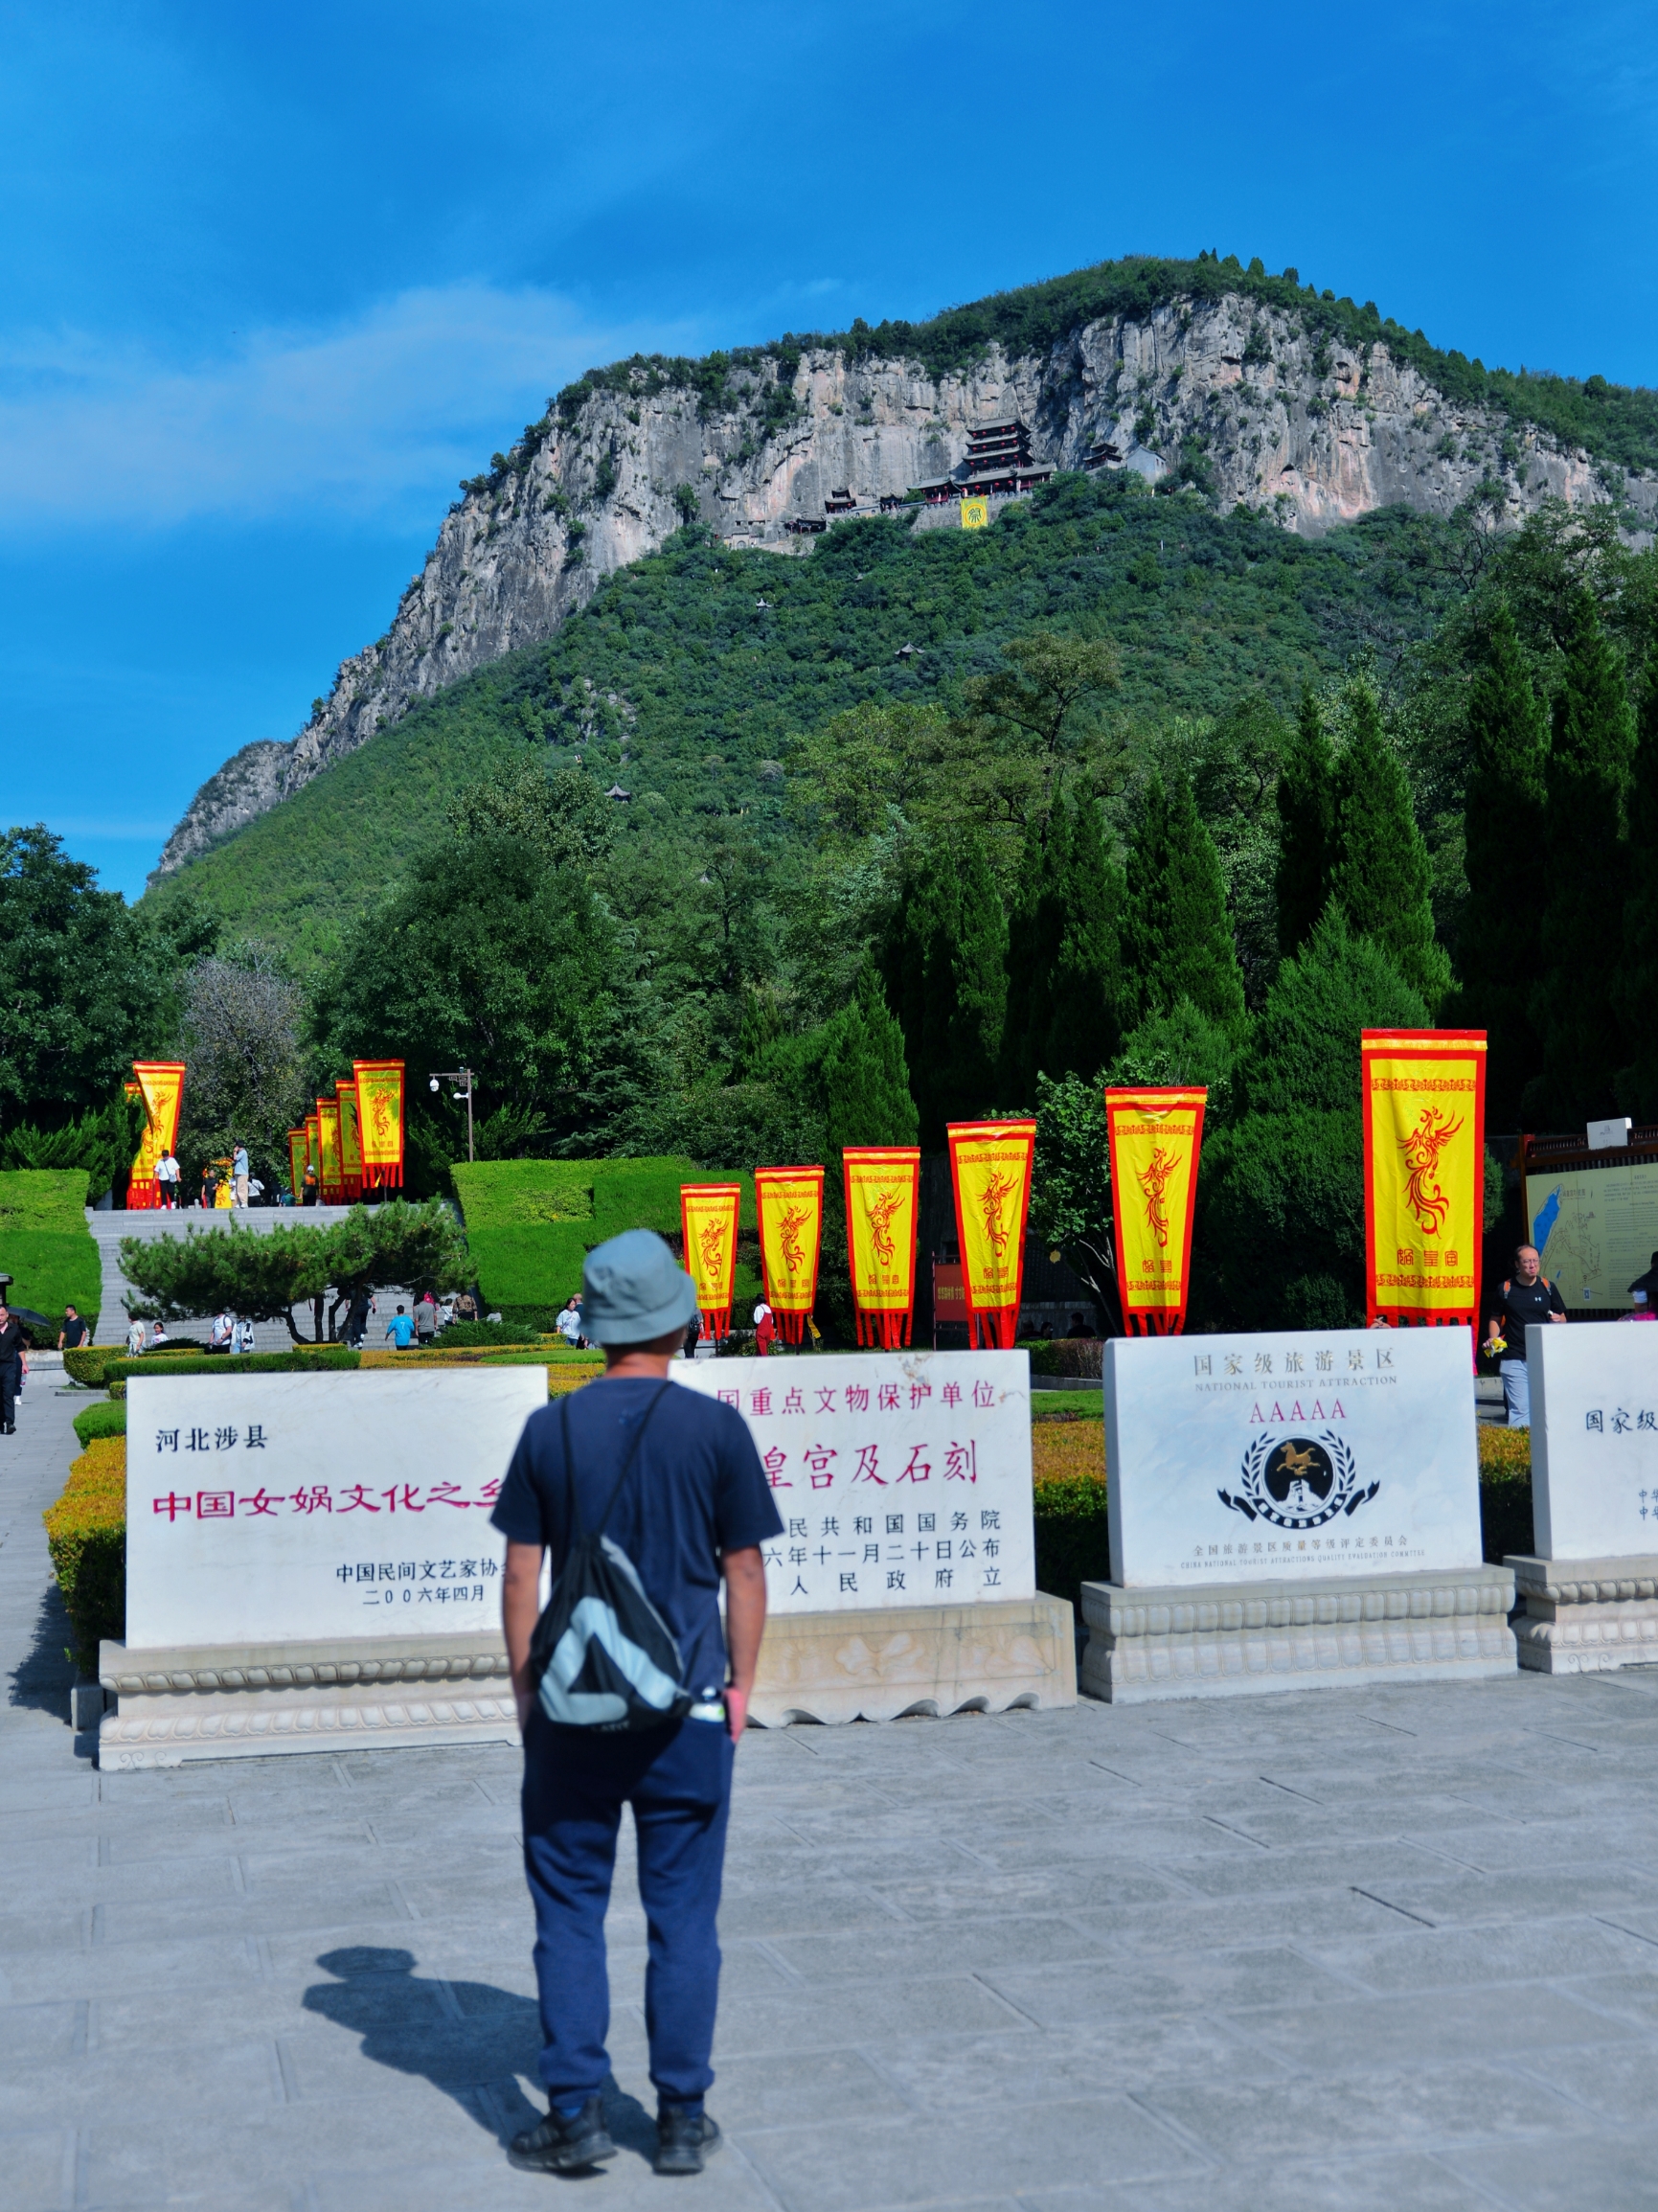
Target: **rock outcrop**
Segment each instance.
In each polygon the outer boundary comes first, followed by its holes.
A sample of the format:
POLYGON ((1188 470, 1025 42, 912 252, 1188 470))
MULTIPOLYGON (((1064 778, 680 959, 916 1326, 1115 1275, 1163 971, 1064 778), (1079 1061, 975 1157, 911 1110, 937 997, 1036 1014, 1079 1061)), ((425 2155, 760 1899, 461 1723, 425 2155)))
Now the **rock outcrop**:
POLYGON ((329 696, 292 742, 249 744, 202 787, 165 848, 152 882, 207 850, 434 693, 506 651, 545 639, 614 572, 656 548, 686 519, 699 520, 729 543, 795 552, 809 544, 790 525, 824 522, 828 508, 865 513, 961 467, 973 428, 1015 417, 1028 424, 1033 460, 1057 468, 1134 469, 1153 481, 1178 470, 1227 508, 1238 502, 1275 513, 1286 529, 1312 536, 1393 503, 1447 515, 1479 488, 1511 523, 1552 496, 1576 505, 1620 500, 1650 530, 1658 513, 1658 476, 1630 474, 1507 418, 1455 403, 1382 342, 1349 347, 1305 326, 1298 314, 1230 295, 1211 303, 1174 302, 1139 320, 1108 317, 1085 325, 1042 356, 990 351, 968 370, 934 377, 913 362, 810 350, 792 359, 765 353, 728 371, 715 392, 670 381, 650 363, 591 384, 566 412, 553 406, 542 425, 452 506, 421 572, 409 582, 387 634, 341 666, 329 696))

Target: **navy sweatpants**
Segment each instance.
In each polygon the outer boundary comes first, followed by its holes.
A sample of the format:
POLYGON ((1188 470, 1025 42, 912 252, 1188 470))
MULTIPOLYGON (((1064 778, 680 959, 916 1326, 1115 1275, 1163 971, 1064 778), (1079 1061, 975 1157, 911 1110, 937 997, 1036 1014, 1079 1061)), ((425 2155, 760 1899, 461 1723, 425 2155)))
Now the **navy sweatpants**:
POLYGON ((522 1797, 525 1864, 538 1928, 534 1955, 544 2043, 539 2070, 554 2104, 598 2094, 608 2073, 609 1998, 603 1925, 610 1893, 622 1808, 631 1804, 636 1831, 639 1889, 649 1931, 646 1997, 651 2080, 662 2101, 694 2103, 709 2087, 720 1960, 716 1930, 735 1746, 723 1723, 689 1719, 666 1728, 608 1735, 553 1724, 536 1706, 531 1713, 522 1797))

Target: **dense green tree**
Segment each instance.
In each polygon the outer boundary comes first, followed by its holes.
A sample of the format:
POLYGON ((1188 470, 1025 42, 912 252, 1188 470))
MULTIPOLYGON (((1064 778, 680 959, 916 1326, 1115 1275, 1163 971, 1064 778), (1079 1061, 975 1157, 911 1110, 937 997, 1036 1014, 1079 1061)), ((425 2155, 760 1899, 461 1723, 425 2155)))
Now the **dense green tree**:
POLYGON ((1106 855, 1097 805, 1086 795, 1074 805, 1060 799, 1042 824, 1033 818, 1022 866, 1019 901, 1010 921, 1007 1003, 1000 1079, 1004 1101, 1034 1102, 1037 1073, 1096 1075, 1117 1043, 1122 985, 1120 937, 1123 886, 1120 873, 1106 855))
POLYGON ((1138 1018, 1173 1008, 1182 998, 1232 1032, 1241 1032, 1246 1019, 1244 994, 1215 844, 1198 815, 1189 779, 1177 769, 1167 783, 1157 774, 1148 780, 1130 854, 1127 888, 1124 999, 1138 1018))
POLYGON ((77 1119, 44 1130, 27 1123, 14 1126, 0 1142, 0 1170, 48 1171, 79 1168, 86 1172, 85 1204, 95 1204, 113 1189, 124 1193, 144 1135, 147 1116, 141 1100, 127 1097, 124 1086, 102 1108, 94 1108, 77 1119))
POLYGON ((1335 799, 1331 750, 1315 694, 1309 684, 1303 688, 1294 733, 1286 751, 1276 793, 1280 832, 1276 881, 1279 951, 1286 958, 1298 951, 1321 918, 1329 899, 1333 853, 1335 799))
POLYGON ((1619 978, 1618 1003, 1633 1058, 1619 1081, 1620 1104, 1643 1122, 1658 1121, 1658 651, 1648 658, 1640 698, 1634 765, 1628 800, 1629 860, 1623 964, 1619 978))
POLYGON ((1352 934, 1370 937, 1385 947, 1396 968, 1433 1013, 1447 992, 1451 978, 1448 959, 1435 941, 1429 859, 1425 842, 1415 821, 1406 771, 1385 738, 1378 702, 1367 683, 1354 683, 1347 695, 1353 735, 1336 773, 1334 851, 1330 876, 1330 897, 1352 934))
POLYGON ((947 1121, 972 1117, 988 1107, 994 1086, 1007 991, 1007 926, 1000 893, 980 838, 969 832, 948 848, 929 843, 918 852, 908 871, 883 964, 888 1001, 899 1023, 924 1146, 940 1150, 947 1121))
POLYGON ((1615 1111, 1617 1073, 1626 1060, 1615 998, 1627 863, 1624 809, 1634 756, 1634 726, 1621 654, 1605 634, 1590 593, 1579 590, 1573 603, 1563 681, 1554 704, 1552 738, 1545 772, 1546 812, 1541 973, 1531 1002, 1541 1043, 1541 1069, 1526 1092, 1527 1112, 1539 1123, 1569 1129, 1615 1111))
POLYGON ((1293 740, 1292 729, 1262 692, 1248 693, 1215 722, 1192 769, 1196 809, 1215 840, 1248 1006, 1261 1006, 1279 964, 1277 877, 1280 853, 1279 781, 1293 740))
POLYGON ((228 947, 228 956, 207 955, 192 965, 185 982, 181 1038, 187 1063, 179 1147, 188 1179, 209 1159, 225 1155, 238 1141, 249 1147, 254 1172, 270 1188, 286 1184, 291 1172, 285 1133, 307 1109, 307 1060, 303 1042, 304 996, 266 946, 228 947))
POLYGON ((869 968, 851 1002, 818 1028, 777 1048, 775 1079, 789 1085, 804 1106, 821 1120, 822 1135, 816 1156, 832 1174, 839 1167, 842 1149, 850 1145, 916 1143, 919 1121, 906 1062, 902 1032, 887 1005, 877 975, 869 968))
POLYGON ((356 926, 316 999, 314 1018, 321 1042, 342 1067, 352 1056, 391 1055, 405 1060, 410 1071, 411 1151, 435 1187, 465 1137, 446 1104, 428 1105, 423 1080, 429 1071, 470 1066, 483 1109, 515 1108, 528 1149, 547 1151, 575 1143, 591 1152, 609 1149, 638 1101, 640 1055, 647 1041, 630 1020, 629 969, 584 878, 552 862, 534 842, 510 833, 490 832, 436 846, 417 863, 406 885, 356 926))
POLYGON ((1425 1027, 1428 1011, 1377 939, 1352 936, 1334 905, 1297 956, 1284 963, 1256 1026, 1236 1082, 1235 1121, 1206 1143, 1194 1235, 1195 1316, 1209 1327, 1356 1326, 1364 1319, 1363 1154, 1360 1033, 1366 1027, 1425 1027))
POLYGON ((25 1124, 46 1132, 102 1108, 131 1071, 132 1059, 151 1053, 165 1041, 173 1019, 172 945, 128 909, 121 895, 99 890, 94 870, 66 856, 61 839, 38 826, 0 832, 0 1132, 25 1124))
POLYGON ((1538 1067, 1538 1047, 1529 1002, 1540 969, 1547 717, 1536 696, 1506 601, 1500 601, 1490 618, 1467 697, 1468 763, 1465 789, 1465 863, 1469 889, 1457 942, 1462 984, 1459 1012, 1468 1024, 1488 1031, 1487 1125, 1496 1130, 1518 1129, 1524 1086, 1538 1067))

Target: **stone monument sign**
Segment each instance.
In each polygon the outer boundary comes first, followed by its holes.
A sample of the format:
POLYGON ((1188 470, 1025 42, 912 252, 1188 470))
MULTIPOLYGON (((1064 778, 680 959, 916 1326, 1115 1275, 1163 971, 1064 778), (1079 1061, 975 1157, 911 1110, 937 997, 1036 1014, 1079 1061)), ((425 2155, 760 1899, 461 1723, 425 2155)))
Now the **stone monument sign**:
POLYGON ((1520 1665, 1541 1672, 1599 1671, 1658 1660, 1658 1325, 1645 1322, 1575 1323, 1528 1329, 1534 1554, 1511 1560, 1526 1612, 1518 1632, 1520 1665))
POLYGON ((1092 1630, 1083 1685, 1117 1699, 1307 1685, 1309 1681, 1379 1676, 1409 1680, 1511 1670, 1515 1659, 1506 1622, 1511 1578, 1483 1564, 1470 1336, 1464 1327, 1116 1339, 1106 1345, 1103 1373, 1113 1582, 1084 1586, 1084 1614, 1092 1630))

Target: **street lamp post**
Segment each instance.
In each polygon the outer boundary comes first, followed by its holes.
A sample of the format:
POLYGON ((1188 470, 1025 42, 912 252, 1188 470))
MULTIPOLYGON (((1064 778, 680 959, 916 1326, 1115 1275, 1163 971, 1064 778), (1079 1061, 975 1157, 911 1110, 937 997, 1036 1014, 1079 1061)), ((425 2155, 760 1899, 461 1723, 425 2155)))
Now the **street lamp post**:
POLYGON ((429 1088, 436 1094, 443 1082, 464 1083, 465 1088, 451 1094, 457 1103, 464 1098, 467 1111, 468 1163, 474 1160, 473 1099, 473 1076, 470 1068, 455 1071, 440 1071, 429 1076, 429 1088))

